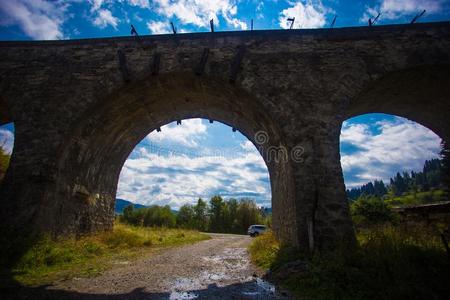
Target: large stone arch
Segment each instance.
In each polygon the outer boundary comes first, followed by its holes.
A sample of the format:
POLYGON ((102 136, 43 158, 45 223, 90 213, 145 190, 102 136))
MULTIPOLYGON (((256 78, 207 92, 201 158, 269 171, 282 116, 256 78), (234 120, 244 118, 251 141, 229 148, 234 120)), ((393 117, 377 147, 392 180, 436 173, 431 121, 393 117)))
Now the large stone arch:
POLYGON ((298 245, 296 226, 294 187, 289 160, 276 160, 269 152, 274 149, 284 148, 285 142, 277 125, 252 96, 228 83, 184 73, 178 73, 146 78, 128 85, 104 99, 84 113, 75 124, 66 140, 58 153, 56 183, 47 193, 46 198, 49 208, 40 215, 41 225, 52 232, 63 233, 67 232, 84 233, 111 228, 114 216, 114 206, 117 184, 121 168, 132 149, 150 132, 161 126, 176 120, 191 118, 202 118, 216 120, 236 128, 258 147, 267 165, 271 180, 274 226, 281 239, 291 244, 298 245))

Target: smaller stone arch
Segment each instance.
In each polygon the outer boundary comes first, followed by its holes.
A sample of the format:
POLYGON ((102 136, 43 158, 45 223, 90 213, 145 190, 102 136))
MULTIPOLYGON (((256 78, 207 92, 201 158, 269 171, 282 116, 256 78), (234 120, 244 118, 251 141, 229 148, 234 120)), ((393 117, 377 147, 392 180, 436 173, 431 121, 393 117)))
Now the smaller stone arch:
POLYGON ((450 122, 447 121, 450 114, 450 65, 430 65, 395 71, 386 74, 382 77, 370 83, 355 97, 349 103, 348 108, 343 115, 342 121, 360 115, 370 113, 385 113, 400 116, 422 124, 430 129, 446 141, 450 140, 450 122))

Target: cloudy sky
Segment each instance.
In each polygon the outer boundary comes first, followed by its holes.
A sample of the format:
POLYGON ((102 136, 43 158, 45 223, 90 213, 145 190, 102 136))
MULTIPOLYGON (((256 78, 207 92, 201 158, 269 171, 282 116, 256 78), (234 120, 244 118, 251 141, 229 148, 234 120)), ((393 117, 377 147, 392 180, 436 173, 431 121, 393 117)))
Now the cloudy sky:
POLYGON ((247 30, 253 18, 255 29, 271 29, 288 28, 287 17, 295 17, 294 28, 317 28, 329 26, 333 18, 337 15, 336 27, 365 25, 370 17, 382 12, 378 24, 404 23, 409 21, 424 9, 428 11, 420 21, 440 21, 449 19, 450 9, 450 0, 372 0, 368 1, 348 0, 273 0, 266 1, 249 0, 79 0, 1 0, 0 5, 0 39, 62 39, 126 35, 130 34, 130 24, 134 25, 140 34, 157 34, 170 32, 170 21, 174 22, 179 32, 209 31, 209 20, 214 19, 216 30, 247 30))
MULTIPOLYGON (((277 0, 267 1, 245 0, 121 0, 117 1, 99 0, 26 0, 0 1, 0 40, 69 39, 129 35, 130 23, 134 25, 140 34, 161 34, 170 32, 170 21, 174 22, 179 32, 200 32, 209 30, 209 20, 214 19, 216 30, 247 30, 253 18, 255 29, 284 29, 289 27, 286 18, 295 17, 294 28, 319 28, 329 26, 335 15, 338 15, 335 27, 358 26, 366 25, 369 18, 381 12, 379 24, 406 23, 423 10, 428 10, 419 22, 441 21, 450 20, 450 0, 379 0, 367 1, 345 0, 303 0, 291 1, 277 0)), ((210 124, 203 119, 184 120, 182 125, 170 124, 163 127, 161 132, 150 133, 133 151, 123 167, 119 182, 118 197, 145 204, 169 204, 175 208, 185 203, 192 203, 199 197, 209 197, 215 194, 220 194, 226 197, 253 197, 262 205, 270 205, 270 185, 266 166, 256 149, 244 136, 219 123, 210 124)), ((440 139, 433 132, 414 122, 398 117, 380 114, 370 114, 347 120, 343 126, 341 136, 341 160, 347 187, 353 187, 374 179, 387 179, 399 170, 420 170, 425 159, 438 157, 440 139)), ((12 124, 0 127, 0 144, 9 151, 13 149, 14 129, 12 124)))

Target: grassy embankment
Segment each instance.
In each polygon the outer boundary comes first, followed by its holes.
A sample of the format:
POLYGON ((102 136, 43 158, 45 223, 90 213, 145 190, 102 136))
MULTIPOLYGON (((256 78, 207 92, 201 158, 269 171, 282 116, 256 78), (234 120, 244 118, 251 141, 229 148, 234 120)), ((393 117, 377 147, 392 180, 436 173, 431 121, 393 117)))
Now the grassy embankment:
POLYGON ((433 190, 413 193, 411 192, 405 195, 388 198, 383 201, 390 206, 402 206, 415 205, 431 203, 449 200, 442 189, 431 189, 433 190))
POLYGON ((115 223, 113 231, 100 233, 76 239, 72 238, 57 239, 43 238, 26 252, 12 271, 15 280, 24 285, 39 285, 49 283, 58 279, 95 276, 116 264, 125 264, 130 260, 152 254, 162 249, 179 245, 197 242, 202 240, 209 239, 208 235, 193 230, 139 227, 115 223))
POLYGON ((286 273, 282 266, 288 261, 301 261, 307 264, 302 270, 295 270, 288 276, 282 276, 280 284, 292 292, 294 296, 303 299, 444 299, 450 292, 450 263, 441 240, 435 235, 423 228, 409 228, 408 231, 392 226, 382 226, 363 230, 357 234, 358 246, 354 251, 350 251, 338 248, 331 252, 306 256, 294 255, 290 252, 283 249, 272 233, 265 234, 255 239, 249 248, 252 259, 259 266, 272 270, 277 281, 277 271, 286 273))

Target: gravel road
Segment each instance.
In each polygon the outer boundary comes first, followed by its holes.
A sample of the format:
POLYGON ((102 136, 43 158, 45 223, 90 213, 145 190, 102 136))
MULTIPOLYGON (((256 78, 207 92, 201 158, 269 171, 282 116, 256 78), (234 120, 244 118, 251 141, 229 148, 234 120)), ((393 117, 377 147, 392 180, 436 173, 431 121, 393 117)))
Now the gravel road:
POLYGON ((44 295, 49 299, 170 299, 268 299, 288 299, 275 291, 274 287, 260 278, 262 272, 251 264, 246 249, 252 239, 246 236, 226 234, 211 234, 212 239, 193 244, 162 251, 156 255, 131 262, 123 262, 99 276, 94 278, 78 278, 54 283, 54 285, 27 292, 40 296, 44 295))

